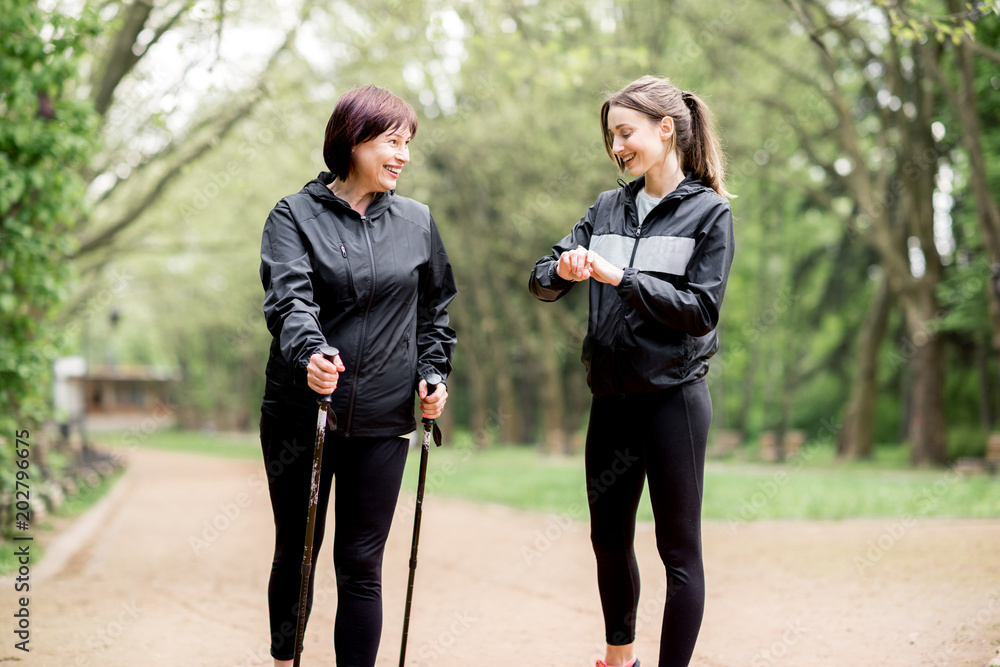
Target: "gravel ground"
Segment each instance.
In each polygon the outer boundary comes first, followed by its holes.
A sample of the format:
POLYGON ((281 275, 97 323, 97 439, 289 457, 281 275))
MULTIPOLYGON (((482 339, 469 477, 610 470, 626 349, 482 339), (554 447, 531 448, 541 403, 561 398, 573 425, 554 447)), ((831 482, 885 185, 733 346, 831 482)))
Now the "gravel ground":
MULTIPOLYGON (((1 582, 0 615, 8 619, 0 660, 40 666, 270 666, 265 593, 274 531, 260 463, 140 449, 130 453, 130 469, 111 495, 84 517, 48 536, 50 554, 32 567, 30 654, 14 649, 12 616, 18 605, 11 577, 1 582)), ((887 667, 954 665, 986 667, 1000 649, 1000 521, 996 520, 902 520, 782 521, 747 523, 709 522, 703 527, 708 589, 705 619, 692 666, 887 667)), ((487 667, 515 664, 591 667, 603 649, 601 616, 586 525, 563 518, 429 496, 425 506, 407 662, 410 666, 487 667)), ((402 495, 387 549, 384 576, 385 621, 379 667, 397 665, 414 497, 402 495)), ((650 524, 640 524, 636 546, 643 578, 637 648, 647 667, 654 667, 665 586, 650 524)), ((332 631, 336 600, 330 552, 324 548, 317 565, 317 595, 302 666, 335 665, 332 631)))

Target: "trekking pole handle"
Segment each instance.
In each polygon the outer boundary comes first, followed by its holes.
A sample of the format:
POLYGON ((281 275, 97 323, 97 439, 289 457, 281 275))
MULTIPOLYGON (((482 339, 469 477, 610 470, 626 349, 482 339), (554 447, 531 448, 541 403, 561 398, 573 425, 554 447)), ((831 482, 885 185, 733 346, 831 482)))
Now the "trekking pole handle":
MULTIPOLYGON (((332 346, 327 345, 320 348, 320 352, 324 357, 324 358, 332 363, 337 355, 339 355, 339 350, 332 346)), ((332 401, 332 392, 331 394, 321 395, 317 402, 330 404, 332 401)))
MULTIPOLYGON (((428 396, 432 395, 436 390, 438 385, 442 383, 443 379, 439 374, 433 372, 424 377, 426 383, 427 395, 428 396)), ((426 424, 433 424, 435 420, 423 417, 422 422, 426 424)))

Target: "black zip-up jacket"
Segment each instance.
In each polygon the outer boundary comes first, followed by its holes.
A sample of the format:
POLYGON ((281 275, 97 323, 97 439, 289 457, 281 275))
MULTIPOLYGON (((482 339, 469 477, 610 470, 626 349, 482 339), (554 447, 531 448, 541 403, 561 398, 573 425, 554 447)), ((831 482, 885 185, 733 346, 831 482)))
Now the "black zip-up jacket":
POLYGON ((553 253, 537 261, 528 284, 532 294, 542 301, 555 301, 568 292, 574 283, 558 277, 556 270, 560 254, 580 246, 590 249, 624 270, 624 277, 617 287, 590 279, 590 312, 582 359, 587 368, 589 385, 594 395, 648 393, 694 381, 708 374, 708 360, 718 350, 717 323, 734 251, 732 215, 728 201, 691 174, 652 209, 640 228, 635 197, 644 184, 644 177, 602 194, 568 235, 553 247, 553 253))
POLYGON ((331 406, 337 417, 337 431, 343 435, 385 437, 405 434, 415 429, 414 392, 421 378, 433 371, 447 379, 457 338, 446 310, 457 291, 449 260, 428 206, 390 192, 378 193, 363 217, 328 189, 333 176, 325 171, 295 194, 284 198, 273 208, 263 228, 260 274, 265 293, 264 310, 267 326, 273 337, 266 372, 266 387, 261 410, 270 414, 298 419, 315 419, 317 395, 306 386, 306 369, 311 355, 327 344, 337 347, 347 371, 341 373, 331 406))

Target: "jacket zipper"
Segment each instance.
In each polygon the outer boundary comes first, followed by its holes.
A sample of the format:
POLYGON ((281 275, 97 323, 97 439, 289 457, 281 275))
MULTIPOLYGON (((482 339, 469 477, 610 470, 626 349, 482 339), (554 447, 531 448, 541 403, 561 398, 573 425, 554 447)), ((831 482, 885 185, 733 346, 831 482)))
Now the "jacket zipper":
MULTIPOLYGON (((625 305, 620 305, 622 315, 618 320, 618 324, 611 350, 613 375, 614 381, 619 394, 625 396, 622 385, 621 379, 617 372, 617 365, 616 361, 617 349, 620 343, 625 323, 624 311, 625 305)), ((644 225, 642 221, 638 221, 638 213, 636 206, 635 211, 637 222, 638 222, 635 234, 635 242, 627 267, 633 266, 638 247, 638 242, 640 239, 644 225)), ((619 185, 625 190, 626 184, 623 180, 619 179, 619 185)), ((655 209, 663 205, 662 199, 654 208, 655 209)), ((647 220, 652 215, 653 209, 647 216, 647 220)))
MULTIPOLYGON (((348 279, 349 296, 352 298, 356 295, 356 291, 354 281, 354 277, 348 261, 346 268, 346 271, 348 279)), ((345 245, 342 241, 339 246, 344 259, 348 258, 345 245)))
POLYGON ((369 253, 372 275, 372 280, 369 298, 363 319, 355 370, 346 428, 344 436, 350 438, 354 406, 358 388, 358 384, 361 368, 361 362, 364 348, 367 325, 375 294, 376 284, 376 268, 372 242, 368 226, 368 219, 365 215, 360 217, 364 230, 369 253))
MULTIPOLYGON (((618 320, 618 324, 615 339, 615 344, 612 348, 612 367, 615 371, 614 376, 618 391, 623 396, 625 395, 623 389, 621 379, 617 372, 617 364, 616 360, 617 352, 621 340, 625 322, 624 311, 624 305, 619 305, 621 315, 618 320)), ((642 229, 642 223, 638 222, 635 234, 635 241, 628 264, 625 268, 631 267, 634 263, 635 258, 642 229)), ((626 212, 629 210, 626 205, 626 212)), ((638 221, 637 210, 636 215, 638 221)))

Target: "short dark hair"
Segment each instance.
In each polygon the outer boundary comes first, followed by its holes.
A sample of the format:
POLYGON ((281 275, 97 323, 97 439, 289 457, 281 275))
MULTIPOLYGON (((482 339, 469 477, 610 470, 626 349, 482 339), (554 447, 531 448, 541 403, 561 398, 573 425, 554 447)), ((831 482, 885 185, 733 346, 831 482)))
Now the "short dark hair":
POLYGON ((340 180, 346 180, 352 169, 352 149, 357 145, 372 139, 391 129, 408 129, 412 138, 416 133, 418 124, 415 111, 408 103, 384 89, 370 84, 353 88, 340 97, 330 118, 326 129, 323 152, 324 161, 331 172, 340 180))

